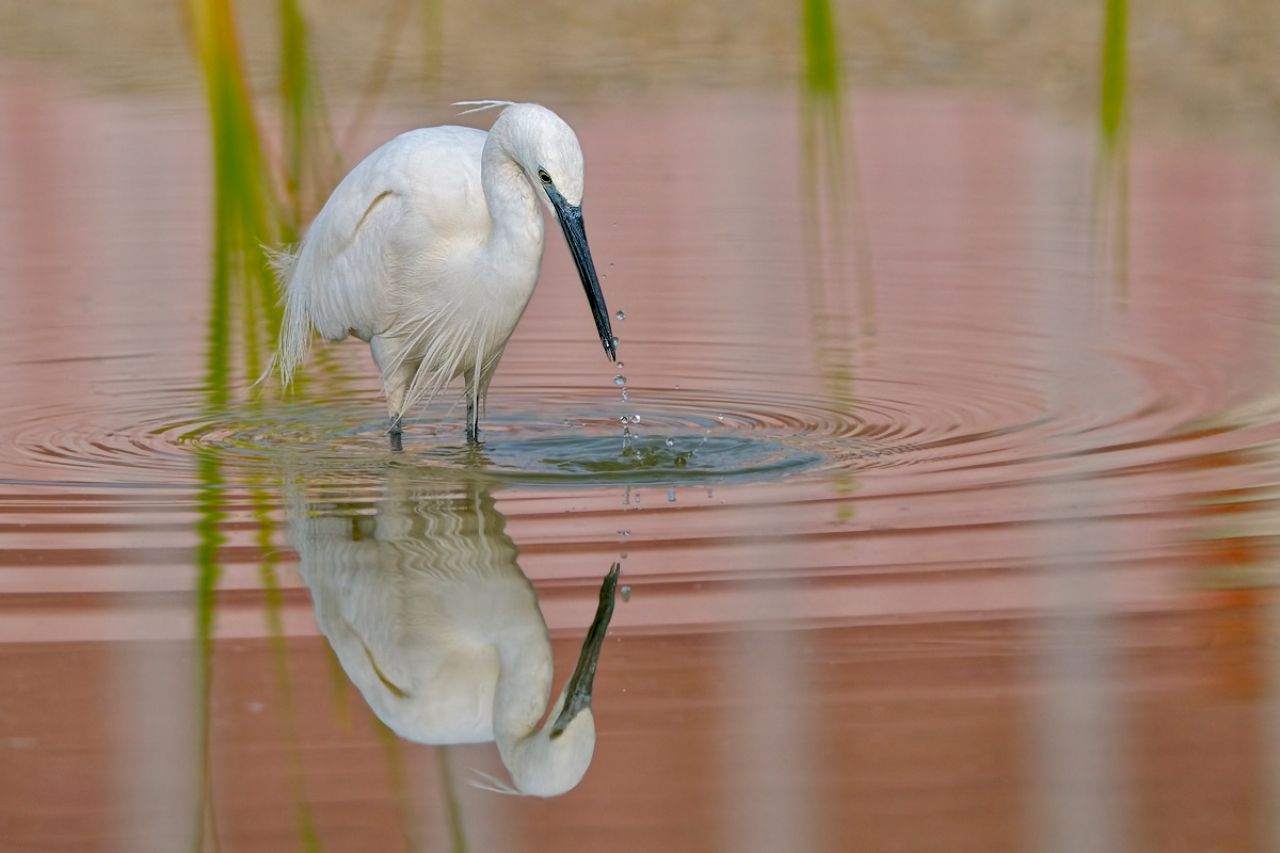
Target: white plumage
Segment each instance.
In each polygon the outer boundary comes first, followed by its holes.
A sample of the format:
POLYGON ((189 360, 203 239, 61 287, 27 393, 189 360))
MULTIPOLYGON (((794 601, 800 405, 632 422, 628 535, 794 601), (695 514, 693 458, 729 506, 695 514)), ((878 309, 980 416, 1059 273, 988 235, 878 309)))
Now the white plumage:
POLYGON ((505 520, 484 488, 470 486, 463 495, 411 485, 412 471, 391 469, 385 497, 373 517, 319 502, 308 505, 296 491, 288 501, 293 542, 300 556, 299 570, 311 591, 318 623, 347 673, 380 719, 403 738, 436 745, 495 741, 515 787, 500 789, 545 797, 563 793, 578 784, 591 762, 597 734, 591 708, 592 679, 612 610, 617 568, 606 577, 598 610, 573 677, 554 701, 545 724, 539 724, 552 698, 553 663, 549 635, 532 585, 517 564, 517 547, 504 531, 505 520))
POLYGON ((535 104, 508 104, 488 132, 451 126, 415 130, 399 135, 370 154, 342 180, 315 219, 296 253, 279 253, 275 266, 285 294, 285 315, 275 362, 286 387, 308 352, 312 329, 333 342, 352 335, 368 342, 381 376, 392 420, 392 447, 398 447, 401 418, 413 404, 433 397, 455 378, 464 378, 467 393, 468 439, 478 442, 478 422, 488 386, 503 351, 535 288, 544 246, 543 205, 559 220, 579 270, 606 354, 616 357, 610 323, 582 225, 583 155, 573 130, 550 110, 535 104))

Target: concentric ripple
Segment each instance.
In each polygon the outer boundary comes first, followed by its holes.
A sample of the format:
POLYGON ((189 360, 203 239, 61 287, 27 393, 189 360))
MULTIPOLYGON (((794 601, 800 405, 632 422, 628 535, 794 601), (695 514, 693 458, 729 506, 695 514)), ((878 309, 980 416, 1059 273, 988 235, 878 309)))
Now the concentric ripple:
MULTIPOLYGON (((857 471, 870 475, 881 469, 942 473, 967 468, 1004 481, 1032 475, 1059 458, 1097 456, 1096 468, 1129 463, 1122 455, 1143 447, 1165 458, 1193 451, 1179 448, 1178 434, 1224 401, 1184 364, 1118 352, 1089 354, 1099 382, 1058 383, 1047 371, 989 361, 928 360, 910 352, 857 371, 855 379, 817 391, 754 390, 737 397, 709 386, 679 389, 632 388, 630 402, 603 402, 597 390, 533 387, 496 389, 490 399, 482 450, 470 451, 463 440, 461 409, 439 404, 406 426, 405 454, 393 458, 387 449, 384 408, 372 394, 329 400, 264 401, 213 408, 202 403, 198 387, 101 397, 92 412, 54 406, 12 411, 1 435, 10 458, 3 460, 11 482, 191 483, 197 459, 218 461, 223 480, 261 482, 300 472, 363 477, 384 469, 391 459, 428 469, 460 469, 498 481, 532 485, 648 484, 773 479, 805 472, 857 471)), ((1274 423, 1273 408, 1253 401, 1250 419, 1274 423)))

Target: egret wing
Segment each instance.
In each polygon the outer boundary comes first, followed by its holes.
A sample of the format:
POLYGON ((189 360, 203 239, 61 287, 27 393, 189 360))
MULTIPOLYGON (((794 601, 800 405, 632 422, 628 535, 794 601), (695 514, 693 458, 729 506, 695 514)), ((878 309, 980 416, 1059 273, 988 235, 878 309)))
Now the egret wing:
POLYGON ((431 128, 402 134, 373 152, 344 178, 315 219, 296 254, 281 256, 276 265, 285 293, 285 314, 277 360, 285 385, 307 353, 313 328, 326 339, 339 340, 351 334, 366 341, 393 326, 398 320, 410 279, 421 272, 421 258, 441 253, 437 244, 448 239, 447 229, 458 217, 447 203, 452 196, 472 197, 478 191, 480 158, 485 133, 468 128, 431 128))

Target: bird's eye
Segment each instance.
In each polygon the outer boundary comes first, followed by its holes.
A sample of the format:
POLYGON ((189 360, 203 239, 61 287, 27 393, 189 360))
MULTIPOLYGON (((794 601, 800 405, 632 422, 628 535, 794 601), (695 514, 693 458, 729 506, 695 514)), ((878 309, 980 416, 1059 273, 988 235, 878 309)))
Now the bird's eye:
POLYGON ((543 169, 538 169, 538 175, 540 179, 543 183, 548 185, 552 183, 550 175, 543 169))

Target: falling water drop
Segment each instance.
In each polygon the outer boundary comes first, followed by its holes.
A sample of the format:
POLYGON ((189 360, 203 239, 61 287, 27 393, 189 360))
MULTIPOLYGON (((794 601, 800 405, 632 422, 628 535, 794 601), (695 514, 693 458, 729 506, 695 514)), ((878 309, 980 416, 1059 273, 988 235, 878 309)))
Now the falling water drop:
POLYGON ((624 603, 629 602, 631 595, 631 585, 623 585, 620 590, 622 599, 624 603))
POLYGON ((675 440, 669 437, 665 439, 665 445, 668 447, 673 447, 675 444, 675 440))
POLYGON ((622 386, 626 384, 626 378, 623 374, 619 374, 614 377, 614 384, 618 386, 622 386))
POLYGON ((624 402, 629 400, 629 393, 628 389, 624 388, 621 393, 621 398, 624 402))
POLYGON ((674 487, 671 488, 669 488, 667 495, 667 500, 670 502, 676 502, 676 491, 674 487))
POLYGON ((620 424, 626 425, 630 421, 626 415, 620 415, 618 419, 620 424))
POLYGON ((615 369, 621 371, 624 367, 624 363, 620 360, 615 363, 615 369))
POLYGON ((618 321, 624 321, 626 317, 625 312, 620 309, 616 312, 615 316, 618 321))

